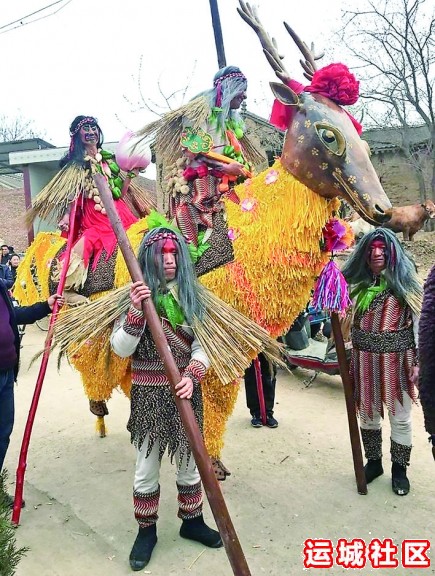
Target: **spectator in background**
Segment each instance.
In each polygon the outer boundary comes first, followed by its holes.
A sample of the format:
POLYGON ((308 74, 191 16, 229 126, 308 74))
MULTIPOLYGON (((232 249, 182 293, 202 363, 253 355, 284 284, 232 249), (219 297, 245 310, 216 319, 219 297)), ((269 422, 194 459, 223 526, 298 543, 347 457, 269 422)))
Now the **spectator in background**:
POLYGON ((13 281, 13 283, 15 283, 17 272, 18 267, 20 263, 20 258, 18 254, 14 253, 13 252, 10 256, 9 266, 13 281))
POLYGON ((7 290, 11 289, 14 283, 14 281, 12 273, 10 268, 6 263, 5 265, 1 264, 0 265, 0 282, 3 283, 7 290))
POLYGON ((6 265, 9 263, 10 255, 9 246, 5 244, 2 244, 1 247, 1 259, 0 264, 5 265, 6 265))
MULTIPOLYGON (((59 305, 63 306, 64 298, 57 295, 50 296, 47 301, 38 303, 27 307, 14 307, 4 282, 0 280, 0 471, 2 470, 14 423, 14 382, 16 381, 19 367, 20 347, 20 342, 17 324, 30 324, 46 316, 52 311, 55 301, 59 299, 59 305)), ((10 495, 5 494, 5 500, 11 508, 14 500, 10 495)), ((3 267, 9 270, 8 266, 3 267)))
MULTIPOLYGON (((278 421, 273 417, 274 408, 276 381, 276 367, 270 363, 264 355, 260 353, 258 357, 261 374, 264 400, 266 412, 266 426, 270 428, 274 428, 278 427, 278 421)), ((259 428, 263 426, 260 411, 260 402, 258 394, 254 360, 245 372, 244 378, 247 406, 251 414, 251 425, 255 428, 259 428)))

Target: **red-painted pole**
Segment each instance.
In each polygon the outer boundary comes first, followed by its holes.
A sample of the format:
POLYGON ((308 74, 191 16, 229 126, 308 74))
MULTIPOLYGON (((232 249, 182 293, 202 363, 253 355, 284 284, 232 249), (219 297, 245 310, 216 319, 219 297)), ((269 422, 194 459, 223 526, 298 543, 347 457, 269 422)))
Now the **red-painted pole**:
POLYGON ((267 419, 266 414, 266 410, 264 396, 263 385, 260 361, 258 357, 253 360, 256 380, 257 391, 259 403, 260 411, 260 415, 263 425, 266 425, 266 421, 267 419))
MULTIPOLYGON (((34 421, 45 376, 51 347, 54 326, 59 306, 57 299, 54 304, 50 321, 39 372, 24 432, 16 475, 16 482, 14 503, 11 522, 18 526, 20 517, 23 498, 24 477, 27 464, 27 454, 34 421)), ((57 290, 57 294, 62 296, 71 255, 72 245, 74 234, 77 201, 75 201, 72 206, 70 215, 67 245, 63 262, 63 265, 57 290)))

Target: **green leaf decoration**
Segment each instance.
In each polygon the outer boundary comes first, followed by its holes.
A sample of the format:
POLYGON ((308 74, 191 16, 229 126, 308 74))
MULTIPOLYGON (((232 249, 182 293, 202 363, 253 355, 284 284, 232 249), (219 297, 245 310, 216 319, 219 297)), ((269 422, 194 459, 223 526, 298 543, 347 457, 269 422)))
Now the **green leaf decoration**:
POLYGON ((178 228, 169 222, 164 215, 154 210, 152 210, 146 219, 147 223, 148 229, 151 230, 158 227, 164 227, 177 232, 180 232, 178 228))
POLYGON ((157 298, 157 307, 159 315, 168 319, 173 329, 175 330, 177 325, 180 325, 184 323, 184 315, 182 310, 178 303, 170 292, 164 294, 159 294, 157 298))

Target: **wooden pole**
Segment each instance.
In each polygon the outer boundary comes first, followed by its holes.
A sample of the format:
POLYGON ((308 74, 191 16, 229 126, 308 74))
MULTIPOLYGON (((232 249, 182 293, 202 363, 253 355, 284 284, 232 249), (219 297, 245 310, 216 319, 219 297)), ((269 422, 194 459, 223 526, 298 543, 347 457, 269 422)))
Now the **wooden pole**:
POLYGON ((263 385, 261 367, 260 361, 258 355, 253 361, 256 382, 258 399, 259 401, 260 413, 260 417, 263 425, 266 425, 267 418, 266 411, 263 385))
POLYGON ((220 69, 226 66, 226 60, 223 39, 222 31, 219 12, 217 0, 209 0, 214 34, 219 69, 220 69))
MULTIPOLYGON (((250 576, 250 571, 226 506, 223 496, 212 468, 211 461, 204 444, 203 438, 198 426, 189 400, 179 398, 175 392, 175 385, 180 382, 181 377, 169 347, 161 325, 161 321, 150 298, 149 299, 143 303, 143 311, 149 328, 164 365, 165 371, 171 386, 172 393, 188 438, 204 487, 213 514, 234 574, 238 576, 250 576)), ((133 282, 140 281, 145 281, 138 262, 119 217, 109 188, 106 180, 101 174, 95 174, 94 180, 117 239, 133 282)))
POLYGON ((356 413, 354 396, 350 379, 349 370, 344 343, 339 320, 338 314, 334 312, 331 315, 331 322, 339 365, 340 374, 343 384, 349 427, 349 431, 353 460, 356 481, 358 493, 362 495, 367 495, 367 486, 364 469, 359 431, 356 413))
MULTIPOLYGON (((23 499, 24 478, 27 465, 27 455, 32 431, 41 392, 47 368, 53 335, 54 326, 56 319, 59 306, 57 299, 53 307, 48 330, 44 346, 44 350, 32 400, 23 436, 18 465, 16 473, 16 484, 14 501, 11 522, 17 526, 19 523, 23 499)), ((64 287, 71 254, 73 240, 75 232, 75 220, 77 201, 75 201, 72 206, 70 216, 70 222, 67 242, 67 246, 64 257, 63 264, 57 291, 57 295, 62 295, 64 287)))

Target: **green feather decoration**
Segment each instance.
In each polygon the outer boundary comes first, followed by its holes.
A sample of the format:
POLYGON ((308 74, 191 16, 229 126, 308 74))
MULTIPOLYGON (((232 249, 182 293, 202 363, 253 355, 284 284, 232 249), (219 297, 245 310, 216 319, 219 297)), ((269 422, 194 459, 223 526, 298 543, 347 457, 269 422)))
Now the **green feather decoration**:
POLYGON ((179 229, 168 221, 164 215, 154 210, 152 210, 148 216, 146 220, 147 221, 148 229, 151 230, 158 227, 164 227, 173 231, 180 233, 179 229))
POLYGON ((165 294, 159 294, 157 297, 157 310, 159 315, 168 319, 173 329, 175 330, 177 325, 182 325, 184 322, 184 315, 182 310, 180 306, 172 294, 169 292, 165 294))

